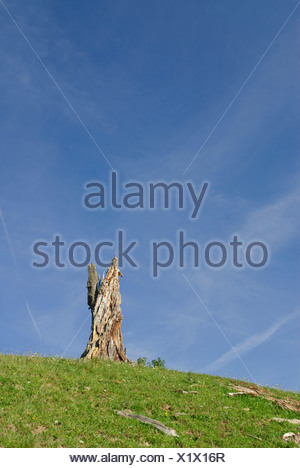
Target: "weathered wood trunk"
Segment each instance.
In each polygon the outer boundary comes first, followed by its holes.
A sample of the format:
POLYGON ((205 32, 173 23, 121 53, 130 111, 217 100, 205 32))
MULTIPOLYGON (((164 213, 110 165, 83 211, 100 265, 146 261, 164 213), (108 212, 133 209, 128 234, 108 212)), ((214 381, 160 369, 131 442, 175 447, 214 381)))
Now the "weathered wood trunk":
POLYGON ((97 273, 96 266, 92 263, 88 267, 89 274, 87 283, 88 293, 88 304, 91 310, 92 316, 92 325, 90 338, 86 348, 81 358, 90 359, 100 357, 115 361, 129 361, 126 355, 126 347, 124 350, 121 329, 122 318, 123 318, 120 306, 121 302, 121 296, 119 288, 119 276, 123 276, 118 268, 118 261, 116 257, 112 261, 112 263, 106 274, 105 278, 97 278, 97 273))

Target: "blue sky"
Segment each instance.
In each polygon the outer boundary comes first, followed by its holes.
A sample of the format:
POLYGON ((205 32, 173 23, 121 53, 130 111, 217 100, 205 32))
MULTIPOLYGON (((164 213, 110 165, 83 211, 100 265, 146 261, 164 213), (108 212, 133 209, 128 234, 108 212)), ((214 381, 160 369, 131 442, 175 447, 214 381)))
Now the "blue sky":
POLYGON ((123 265, 121 283, 124 341, 129 358, 162 356, 169 368, 228 376, 299 390, 299 215, 299 114, 299 66, 297 62, 299 15, 296 1, 163 1, 32 1, 28 3, 13 0, 0 2, 1 174, 0 272, 1 288, 1 308, 0 353, 37 352, 48 355, 80 356, 86 345, 90 331, 90 314, 86 302, 87 268, 75 268, 69 265, 65 248, 66 267, 33 268, 33 244, 40 240, 51 242, 59 234, 68 246, 77 241, 84 241, 93 247, 103 240, 114 241, 119 230, 123 230, 128 240, 138 241, 134 253, 139 268, 123 265), (191 219, 191 205, 188 200, 184 210, 178 210, 173 197, 171 209, 165 211, 158 202, 156 209, 117 210, 112 208, 89 210, 83 206, 86 182, 97 181, 109 186, 112 166, 118 173, 120 195, 125 192, 124 183, 134 181, 147 185, 157 181, 191 183, 199 190, 205 181, 209 181, 209 190, 197 219, 191 219), (229 263, 220 268, 210 268, 202 262, 196 269, 188 255, 185 267, 179 268, 178 259, 155 280, 152 276, 151 241, 167 240, 176 244, 179 230, 202 248, 215 239, 227 245, 236 233, 246 244, 259 239, 269 247, 270 260, 264 268, 233 268, 229 263))

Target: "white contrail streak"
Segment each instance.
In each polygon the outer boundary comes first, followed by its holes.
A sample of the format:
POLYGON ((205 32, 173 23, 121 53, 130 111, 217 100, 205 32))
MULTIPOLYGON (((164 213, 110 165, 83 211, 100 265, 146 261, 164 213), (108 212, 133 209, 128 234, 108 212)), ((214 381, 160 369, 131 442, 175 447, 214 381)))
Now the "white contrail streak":
POLYGON ((64 93, 62 89, 48 69, 43 61, 31 43, 10 12, 5 4, 0 0, 0 3, 3 7, 28 45, 44 69, 53 83, 64 99, 69 107, 76 117, 88 135, 109 166, 111 167, 112 171, 115 171, 108 159, 85 124, 82 120, 77 112, 64 93))
POLYGON ((183 276, 187 282, 190 286, 199 301, 208 313, 212 320, 223 336, 229 345, 231 349, 230 353, 232 352, 240 361, 249 374, 253 382, 256 382, 256 380, 252 373, 244 361, 241 357, 241 356, 237 349, 233 346, 231 342, 227 336, 224 331, 216 320, 211 312, 206 305, 184 273, 183 276))
POLYGON ((299 312, 293 313, 285 317, 278 320, 273 324, 265 331, 254 334, 247 338, 243 341, 239 343, 230 350, 222 355, 217 359, 207 365, 202 370, 203 372, 210 371, 210 372, 215 371, 226 365, 234 359, 236 358, 236 354, 242 355, 254 349, 262 344, 273 336, 283 325, 294 317, 299 316, 299 312))
POLYGON ((0 207, 0 218, 4 229, 5 235, 8 245, 11 255, 12 256, 16 272, 17 279, 19 279, 18 274, 17 264, 17 260, 12 244, 8 231, 6 223, 1 209, 0 207))
POLYGON ((35 329, 38 334, 40 339, 42 338, 40 330, 35 320, 31 310, 26 299, 25 298, 25 302, 26 308, 31 319, 35 329))
POLYGON ((240 94, 256 70, 278 37, 300 4, 300 0, 294 8, 281 27, 273 39, 270 43, 265 51, 248 76, 231 101, 205 140, 201 146, 188 165, 183 173, 185 175, 206 144, 226 115, 229 110, 240 94))
MULTIPOLYGON (((18 271, 18 264, 16 255, 13 246, 7 227, 1 208, 0 209, 0 215, 1 223, 2 223, 5 235, 11 255, 13 259, 14 266, 16 278, 20 286, 20 290, 22 291, 21 282, 20 277, 18 271)), ((26 299, 24 294, 22 293, 23 298, 25 303, 25 306, 33 325, 39 337, 40 340, 41 338, 41 333, 26 299)))

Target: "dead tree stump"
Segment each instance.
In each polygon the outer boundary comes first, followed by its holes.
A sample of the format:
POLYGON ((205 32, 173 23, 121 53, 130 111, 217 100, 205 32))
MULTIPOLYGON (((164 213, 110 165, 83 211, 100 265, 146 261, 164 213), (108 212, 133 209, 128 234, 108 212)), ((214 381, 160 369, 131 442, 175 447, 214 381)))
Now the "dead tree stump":
POLYGON ((91 334, 86 349, 80 358, 91 359, 100 357, 115 361, 129 361, 126 355, 126 347, 124 350, 121 329, 122 318, 123 318, 120 306, 121 302, 121 296, 119 288, 119 276, 123 276, 118 268, 118 259, 114 257, 105 277, 101 278, 97 278, 97 273, 96 266, 92 263, 88 267, 88 280, 87 284, 88 292, 88 304, 92 314, 92 321, 91 334))

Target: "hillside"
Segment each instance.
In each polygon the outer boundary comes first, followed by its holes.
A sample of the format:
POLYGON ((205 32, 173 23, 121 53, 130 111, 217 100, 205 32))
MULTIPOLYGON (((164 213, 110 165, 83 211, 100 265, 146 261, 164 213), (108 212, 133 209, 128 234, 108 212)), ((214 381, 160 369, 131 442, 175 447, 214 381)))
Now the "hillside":
POLYGON ((38 356, 0 355, 0 447, 287 447, 295 447, 294 443, 282 441, 282 435, 287 432, 299 432, 299 427, 288 422, 278 422, 271 418, 300 419, 299 413, 279 406, 278 399, 293 399, 296 406, 300 401, 300 394, 286 391, 251 386, 263 395, 255 396, 244 394, 229 397, 228 393, 236 392, 232 385, 250 386, 246 383, 229 379, 193 373, 186 373, 164 369, 156 369, 124 363, 105 362, 96 360, 87 362, 80 360, 38 356), (118 415, 118 410, 129 411, 155 419, 176 430, 178 437, 166 435, 150 425, 118 415), (276 400, 265 399, 265 395, 276 400))

